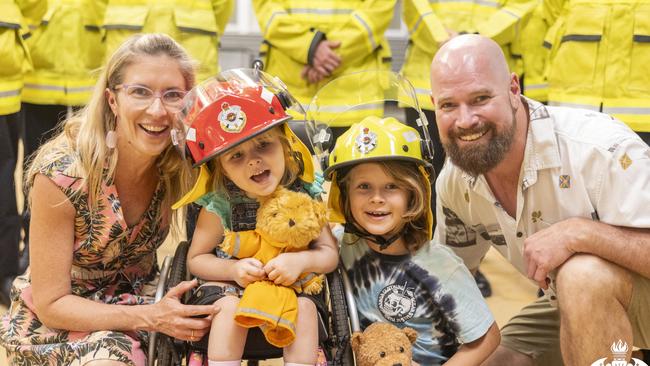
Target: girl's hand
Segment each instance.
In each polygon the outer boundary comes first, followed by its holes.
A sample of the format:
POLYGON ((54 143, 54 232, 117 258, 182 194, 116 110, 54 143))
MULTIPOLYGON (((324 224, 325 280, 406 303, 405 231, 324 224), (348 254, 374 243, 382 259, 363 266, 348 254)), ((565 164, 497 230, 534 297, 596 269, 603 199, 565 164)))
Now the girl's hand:
POLYGON ((234 265, 234 276, 233 280, 240 286, 245 288, 249 284, 256 281, 263 280, 266 275, 262 267, 262 263, 258 260, 253 258, 245 258, 237 261, 234 265))
POLYGON ((185 281, 170 289, 168 292, 159 302, 152 305, 153 315, 150 320, 150 330, 164 333, 175 338, 190 341, 196 341, 201 339, 210 329, 212 319, 213 315, 220 311, 219 307, 212 305, 185 305, 180 302, 181 296, 186 292, 197 285, 197 280, 185 281))
POLYGON ((296 253, 282 253, 272 259, 264 266, 264 270, 269 280, 273 281, 277 285, 289 286, 293 284, 304 271, 304 266, 301 261, 297 261, 294 255, 296 253))

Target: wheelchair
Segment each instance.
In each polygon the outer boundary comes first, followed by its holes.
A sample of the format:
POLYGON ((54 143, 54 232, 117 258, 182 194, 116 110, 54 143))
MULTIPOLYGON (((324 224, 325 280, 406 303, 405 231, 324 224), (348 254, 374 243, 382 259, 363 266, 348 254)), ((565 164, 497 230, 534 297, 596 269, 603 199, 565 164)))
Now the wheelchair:
MULTIPOLYGON (((349 281, 343 269, 340 267, 326 276, 324 290, 321 294, 323 300, 321 305, 316 301, 319 317, 319 344, 325 354, 329 366, 354 366, 354 359, 349 341, 352 331, 360 330, 356 309, 350 288, 349 281)), ((183 365, 194 366, 207 365, 207 342, 209 335, 197 342, 187 342, 173 338, 162 333, 150 332, 148 350, 148 366, 172 366, 183 365)), ((179 244, 173 257, 168 256, 164 259, 160 274, 160 279, 156 290, 155 301, 159 301, 169 289, 183 281, 191 279, 187 266, 187 255, 190 243, 184 241, 179 244)), ((283 350, 268 344, 259 328, 251 328, 244 349, 243 360, 247 360, 248 366, 257 366, 261 360, 276 358, 281 358, 283 350)), ((214 299, 202 298, 195 293, 194 298, 199 300, 191 302, 203 304, 212 303, 214 299)), ((188 292, 181 301, 187 304, 191 296, 188 292)))

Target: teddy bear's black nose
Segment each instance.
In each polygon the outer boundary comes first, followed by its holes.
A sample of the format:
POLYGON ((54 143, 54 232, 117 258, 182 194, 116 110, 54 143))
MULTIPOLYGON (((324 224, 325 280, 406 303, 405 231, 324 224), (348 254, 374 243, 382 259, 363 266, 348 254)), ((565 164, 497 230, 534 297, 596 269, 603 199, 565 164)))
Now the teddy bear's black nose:
POLYGON ((393 366, 402 366, 402 364, 400 363, 397 363, 393 364, 393 366))
POLYGON ((289 219, 289 222, 288 223, 290 227, 294 226, 295 225, 295 221, 293 219, 289 219))

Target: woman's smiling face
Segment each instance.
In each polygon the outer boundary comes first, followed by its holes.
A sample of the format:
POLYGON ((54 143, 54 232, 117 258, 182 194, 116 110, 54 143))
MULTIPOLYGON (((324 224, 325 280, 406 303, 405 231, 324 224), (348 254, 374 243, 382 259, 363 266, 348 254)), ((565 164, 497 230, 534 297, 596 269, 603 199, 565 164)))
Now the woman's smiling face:
POLYGON ((117 117, 116 129, 118 149, 134 157, 138 155, 155 158, 161 154, 170 143, 170 130, 177 108, 162 97, 163 93, 183 95, 186 89, 186 83, 179 64, 176 60, 164 55, 156 56, 142 55, 136 57, 133 63, 125 68, 122 82, 117 90, 107 90, 107 96, 112 110, 117 117), (153 96, 143 99, 143 91, 147 89, 153 92, 153 96))

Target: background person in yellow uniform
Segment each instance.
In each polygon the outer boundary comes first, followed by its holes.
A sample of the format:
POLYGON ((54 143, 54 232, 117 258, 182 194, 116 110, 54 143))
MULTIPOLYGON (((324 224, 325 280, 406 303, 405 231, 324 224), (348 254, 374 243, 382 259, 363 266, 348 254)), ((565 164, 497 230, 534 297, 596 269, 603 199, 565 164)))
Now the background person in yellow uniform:
POLYGON ((551 51, 548 77, 549 89, 549 104, 584 108, 609 114, 625 123, 642 137, 646 143, 650 143, 650 74, 647 69, 650 62, 650 2, 646 0, 600 0, 596 2, 581 0, 544 0, 544 16, 552 26, 546 37, 546 41, 551 51))
POLYGON ((531 98, 546 104, 548 100, 548 85, 546 77, 546 69, 549 52, 544 43, 545 35, 549 27, 546 19, 542 16, 543 12, 543 0, 537 0, 535 9, 528 21, 522 29, 520 36, 518 40, 522 54, 522 67, 523 73, 521 78, 524 90, 524 95, 531 98))
MULTIPOLYGON (((106 0, 47 0, 42 2, 47 5, 47 11, 37 21, 30 37, 26 40, 33 62, 33 70, 25 74, 22 96, 24 163, 26 169, 31 156, 40 146, 55 134, 57 124, 74 111, 84 106, 89 99, 96 81, 96 71, 101 66, 104 55, 104 45, 100 31, 100 27, 106 0)), ((28 244, 29 222, 29 214, 26 208, 23 212, 23 227, 25 234, 25 243, 28 244)), ((28 262, 27 258, 22 258, 22 262, 28 262)))
POLYGON ((18 141, 20 137, 20 129, 19 118, 21 91, 23 84, 23 74, 31 68, 31 60, 23 39, 28 37, 26 21, 23 16, 33 19, 40 17, 46 8, 44 1, 34 0, 0 0, 0 188, 0 304, 8 306, 11 283, 14 277, 19 274, 18 264, 21 222, 17 209, 14 175, 18 158, 18 141))
MULTIPOLYGON (((389 69, 391 58, 390 48, 384 34, 390 23, 394 12, 395 0, 340 0, 322 1, 300 0, 254 0, 253 4, 261 31, 264 39, 260 50, 265 66, 265 71, 278 76, 302 105, 308 105, 319 88, 334 78, 343 74, 371 69, 389 69)), ((340 113, 346 104, 346 90, 355 90, 362 87, 369 93, 380 93, 379 80, 364 80, 362 84, 346 85, 337 96, 331 95, 317 102, 320 106, 318 119, 329 120, 328 115, 340 113)), ((331 142, 354 121, 360 120, 368 111, 351 112, 344 118, 339 118, 331 142)), ((379 116, 383 110, 383 104, 379 103, 375 108, 379 116)), ((378 100, 384 98, 378 94, 378 100)))
MULTIPOLYGON (((409 33, 409 44, 401 72, 414 85, 420 107, 425 113, 434 150, 433 166, 437 173, 441 170, 445 159, 445 154, 440 141, 432 102, 428 70, 434 55, 441 45, 455 35, 465 33, 479 33, 494 40, 501 46, 511 70, 519 75, 523 72, 518 39, 520 30, 526 23, 536 3, 536 0, 489 0, 470 2, 463 0, 431 1, 423 0, 404 0, 403 5, 403 17, 409 33)), ((484 296, 490 296, 491 290, 489 283, 480 271, 476 275, 477 284, 484 296)), ((419 114, 412 108, 406 108, 406 121, 411 126, 415 128, 419 114)), ((434 190, 432 194, 432 206, 435 205, 436 194, 434 190)))
POLYGON ((201 81, 217 74, 219 70, 218 55, 219 42, 233 9, 233 0, 196 0, 192 1, 174 0, 108 0, 103 26, 106 36, 107 55, 111 54, 122 42, 135 33, 164 33, 170 36, 185 48, 192 58, 199 62, 199 67, 197 71, 197 81, 201 81))

